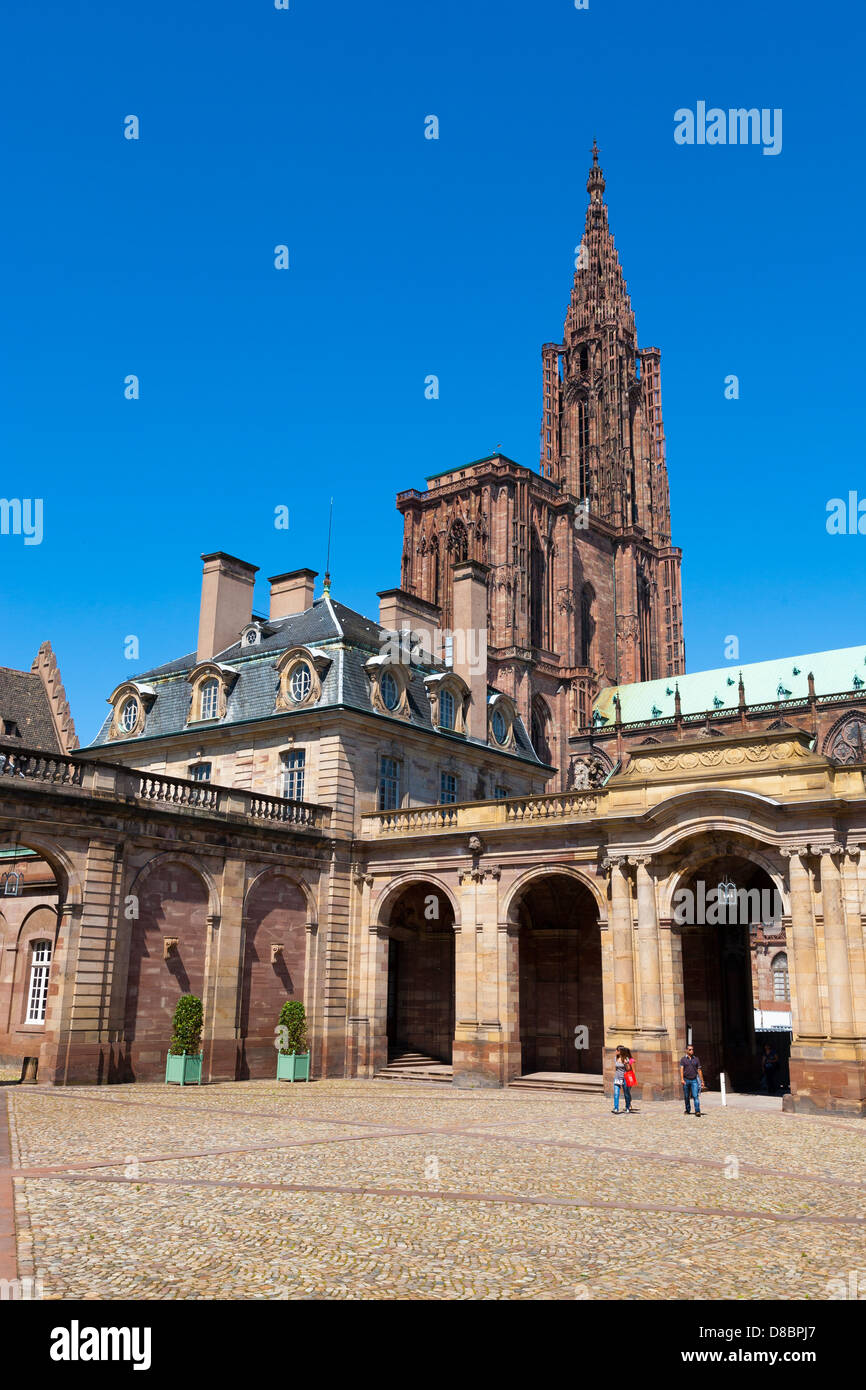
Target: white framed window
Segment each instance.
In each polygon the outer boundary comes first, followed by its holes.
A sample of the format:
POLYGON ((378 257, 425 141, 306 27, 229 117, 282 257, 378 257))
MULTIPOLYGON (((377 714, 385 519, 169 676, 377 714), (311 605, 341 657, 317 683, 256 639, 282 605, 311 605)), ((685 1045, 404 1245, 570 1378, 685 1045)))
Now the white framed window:
POLYGON ((773 982, 773 997, 775 1001, 785 1001, 790 999, 790 986, 787 953, 778 953, 772 962, 773 982))
POLYGON ((203 682, 200 692, 200 703, 199 712, 201 720, 211 720, 217 718, 219 703, 219 681, 215 678, 209 678, 203 682))
POLYGON ((452 804, 457 802, 457 777, 455 774, 442 772, 440 778, 440 804, 452 804))
POLYGON ((138 720, 139 710, 139 705, 137 699, 131 697, 124 703, 121 715, 121 726, 127 732, 131 732, 135 727, 138 720))
POLYGON ((305 771, 305 749, 295 749, 284 754, 282 758, 283 769, 282 780, 282 796, 288 799, 304 801, 305 771))
POLYGON ((379 810, 388 810, 397 809, 400 804, 400 765, 398 759, 384 756, 380 760, 380 769, 378 803, 379 810))
POLYGON ((44 1022, 46 1013, 48 984, 51 956, 51 943, 47 939, 32 942, 31 951, 31 963, 27 1010, 25 1022, 29 1024, 40 1024, 44 1022))
POLYGON ((209 762, 201 762, 190 766, 189 773, 191 779, 198 782, 210 782, 212 773, 212 764, 209 762))
POLYGON ((501 745, 506 742, 508 734, 508 727, 504 716, 501 710, 495 709, 491 721, 493 735, 497 743, 501 745))
POLYGON ((290 693, 293 700, 299 703, 309 695, 312 684, 312 678, 309 666, 302 662, 297 665, 291 676, 290 683, 290 693))
POLYGON ((439 702, 439 727, 450 730, 454 728, 455 710, 454 696, 450 690, 444 689, 441 692, 439 702))

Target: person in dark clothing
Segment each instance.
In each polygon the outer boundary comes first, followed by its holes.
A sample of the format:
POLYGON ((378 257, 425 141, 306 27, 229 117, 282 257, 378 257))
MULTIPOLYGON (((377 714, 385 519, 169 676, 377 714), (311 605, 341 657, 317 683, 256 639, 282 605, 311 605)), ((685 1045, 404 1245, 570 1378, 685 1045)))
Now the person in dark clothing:
POLYGON ((694 1100, 695 1112, 696 1117, 701 1117, 700 1098, 700 1093, 704 1083, 700 1059, 695 1055, 693 1046, 689 1044, 684 1055, 680 1058, 680 1075, 683 1091, 685 1114, 691 1114, 691 1101, 694 1100))
POLYGON ((764 1088, 768 1095, 773 1095, 776 1091, 779 1066, 779 1058, 777 1052, 770 1043, 765 1043, 762 1059, 762 1077, 764 1088))

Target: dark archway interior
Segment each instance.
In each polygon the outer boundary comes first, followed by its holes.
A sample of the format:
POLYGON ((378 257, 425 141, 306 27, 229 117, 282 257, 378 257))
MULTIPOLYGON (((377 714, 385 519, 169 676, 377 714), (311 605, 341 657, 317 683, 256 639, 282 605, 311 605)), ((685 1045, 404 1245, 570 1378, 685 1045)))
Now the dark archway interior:
POLYGON ((532 882, 519 903, 519 1017, 523 1074, 544 1071, 602 1074, 604 1029, 601 943, 596 904, 589 890, 569 875, 553 874, 532 882), (575 1031, 586 1029, 586 1038, 575 1031), (578 1049, 576 1042, 587 1043, 578 1049))
MULTIPOLYGON (((690 1027, 696 1054, 700 1057, 706 1086, 717 1089, 721 1072, 725 1071, 728 1085, 735 1091, 755 1090, 760 1076, 760 1042, 755 1035, 750 932, 751 922, 761 920, 761 913, 752 911, 756 898, 747 906, 742 899, 721 912, 718 920, 683 924, 681 930, 686 1036, 690 1027)), ((733 854, 713 856, 691 873, 681 886, 693 891, 696 903, 701 901, 701 880, 704 897, 723 883, 732 884, 739 890, 758 890, 766 904, 775 887, 766 871, 746 858, 733 854)))
POLYGON ((451 1063, 454 1031, 454 981, 455 965, 454 914, 449 900, 431 884, 422 882, 407 887, 392 906, 389 922, 387 1033, 389 1056, 415 1052, 443 1063, 451 1063))

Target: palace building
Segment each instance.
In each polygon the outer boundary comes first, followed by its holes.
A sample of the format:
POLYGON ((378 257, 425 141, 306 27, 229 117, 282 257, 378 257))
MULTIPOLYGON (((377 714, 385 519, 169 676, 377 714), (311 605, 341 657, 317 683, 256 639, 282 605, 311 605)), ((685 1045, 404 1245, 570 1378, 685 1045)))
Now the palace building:
POLYGON ((190 991, 204 1000, 204 1080, 274 1076, 276 1018, 286 997, 303 1000, 308 1014, 313 1076, 406 1076, 470 1086, 558 1086, 596 1094, 609 1087, 615 1045, 633 1049, 645 1101, 677 1095, 677 1060, 691 1038, 710 1084, 756 1090, 766 1040, 778 1051, 787 1109, 866 1113, 866 645, 686 673, 678 549, 672 543, 658 348, 641 348, 604 201, 605 180, 594 149, 586 221, 561 343, 543 345, 540 470, 498 455, 444 470, 396 498, 404 523, 400 588, 383 590, 376 620, 349 609, 307 568, 272 577, 267 615, 253 611, 255 566, 219 551, 204 555, 195 649, 119 680, 94 743, 77 750, 58 676, 46 653, 41 688, 0 678, 0 1057, 20 1059, 39 1084, 160 1080, 177 998, 190 991))

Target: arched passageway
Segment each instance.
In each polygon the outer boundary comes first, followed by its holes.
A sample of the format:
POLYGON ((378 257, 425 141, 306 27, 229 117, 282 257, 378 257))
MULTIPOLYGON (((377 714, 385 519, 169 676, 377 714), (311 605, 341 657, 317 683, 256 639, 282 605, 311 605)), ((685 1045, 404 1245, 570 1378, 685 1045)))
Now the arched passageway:
POLYGON ((429 882, 418 882, 406 887, 393 903, 387 923, 388 951, 387 1035, 389 1056, 417 1053, 448 1065, 452 1060, 455 1013, 454 1003, 455 969, 454 915, 446 895, 429 882))
POLYGON ((790 1007, 789 1000, 762 1000, 755 950, 773 946, 773 959, 785 956, 785 936, 778 893, 767 871, 742 854, 713 855, 690 872, 673 897, 674 920, 680 925, 686 1041, 690 1038, 703 1065, 704 1080, 709 1088, 718 1088, 722 1071, 732 1090, 757 1091, 762 1079, 761 1054, 768 1039, 780 1058, 774 1081, 780 1086, 786 1078, 789 1051, 790 1007), (761 1031, 766 1019, 772 1034, 761 1031), (788 1008, 774 1008, 778 1002, 788 1008))
POLYGON ((36 851, 19 843, 0 843, 0 1053, 10 1059, 31 1059, 26 1072, 30 1079, 37 1079, 39 1058, 49 1019, 50 998, 56 993, 55 974, 60 922, 61 886, 51 864, 36 851))
POLYGON ((522 1071, 527 1074, 540 1071, 597 1074, 602 1073, 604 1034, 601 945, 597 905, 589 889, 570 875, 552 873, 530 883, 519 901, 519 1017, 522 1071))
POLYGON ((245 907, 244 952, 240 1006, 240 1032, 238 1079, 274 1077, 276 1064, 275 1033, 281 1008, 287 1000, 304 1000, 307 907, 303 892, 297 884, 280 874, 264 873, 250 888, 245 907))

